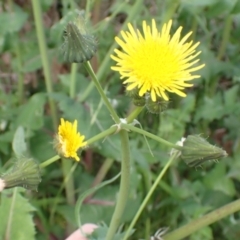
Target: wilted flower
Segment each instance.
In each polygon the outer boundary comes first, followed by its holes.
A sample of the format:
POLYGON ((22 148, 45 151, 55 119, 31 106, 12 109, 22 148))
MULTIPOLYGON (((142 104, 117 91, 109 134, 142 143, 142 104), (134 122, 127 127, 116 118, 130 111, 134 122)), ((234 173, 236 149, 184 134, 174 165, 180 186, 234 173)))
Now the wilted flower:
POLYGON ((187 82, 200 77, 199 75, 192 75, 192 73, 204 67, 205 64, 193 67, 200 60, 195 58, 201 53, 195 51, 199 43, 193 45, 193 41, 186 42, 192 32, 189 33, 180 40, 180 36, 182 27, 179 27, 175 33, 170 38, 170 31, 172 24, 172 19, 166 24, 164 24, 162 30, 159 32, 156 26, 155 20, 152 20, 152 26, 148 26, 144 20, 142 25, 143 33, 142 35, 139 30, 135 30, 130 23, 128 25, 129 31, 121 31, 121 33, 123 40, 117 37, 115 39, 117 43, 121 46, 122 50, 114 49, 116 56, 112 55, 111 58, 118 63, 111 69, 117 71, 121 74, 121 79, 126 78, 126 80, 122 83, 127 84, 127 90, 129 91, 135 88, 138 88, 140 97, 149 92, 152 100, 152 101, 156 101, 158 96, 167 101, 169 98, 166 91, 175 93, 184 98, 186 95, 182 90, 193 85, 187 82))
POLYGON ((82 147, 86 146, 87 142, 84 142, 85 136, 80 134, 77 130, 77 120, 76 120, 72 123, 61 118, 61 124, 60 124, 58 129, 58 133, 56 136, 54 144, 55 148, 59 154, 60 155, 62 155, 67 158, 73 158, 77 161, 81 161, 77 154, 77 151, 82 147))

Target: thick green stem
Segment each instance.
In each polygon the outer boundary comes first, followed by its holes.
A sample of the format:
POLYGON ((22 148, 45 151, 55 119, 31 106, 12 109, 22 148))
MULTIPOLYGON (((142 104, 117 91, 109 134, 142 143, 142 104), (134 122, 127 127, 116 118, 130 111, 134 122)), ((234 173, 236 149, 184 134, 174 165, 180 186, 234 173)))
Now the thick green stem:
POLYGON ((61 157, 59 155, 55 155, 55 156, 51 158, 40 164, 40 168, 44 168, 56 161, 60 159, 61 157))
POLYGON ((127 118, 127 123, 131 123, 140 113, 144 108, 145 107, 136 107, 127 118))
MULTIPOLYGON (((49 61, 47 53, 47 49, 45 37, 44 33, 44 29, 43 25, 42 18, 41 6, 40 1, 32 0, 32 4, 34 17, 35 20, 36 30, 38 41, 43 67, 44 76, 47 92, 49 95, 53 92, 52 87, 51 74, 49 61)), ((56 107, 54 102, 49 96, 49 104, 51 112, 52 119, 54 127, 54 129, 57 129, 57 124, 58 124, 56 107)))
POLYGON ((129 237, 128 236, 136 223, 138 219, 145 207, 146 207, 147 203, 158 185, 165 173, 171 164, 174 159, 175 159, 175 155, 173 155, 169 160, 162 170, 152 186, 148 193, 137 212, 133 219, 124 236, 123 240, 125 240, 129 237))
POLYGON ((103 90, 93 70, 90 63, 88 62, 83 64, 85 65, 85 66, 92 79, 94 83, 94 84, 103 100, 109 111, 115 122, 118 123, 120 122, 120 120, 118 116, 110 103, 103 90))
POLYGON ((129 194, 130 178, 130 156, 129 141, 128 134, 125 130, 120 132, 121 144, 122 157, 121 168, 121 177, 119 193, 116 206, 113 214, 109 228, 107 233, 106 240, 112 240, 118 228, 121 221, 121 218, 125 208, 128 198, 129 194))
MULTIPOLYGON (((97 76, 97 80, 98 78, 101 83, 101 81, 104 75, 109 68, 108 65, 109 65, 110 57, 114 50, 117 46, 117 44, 118 43, 114 42, 109 50, 106 54, 104 59, 101 64, 100 68, 98 69, 97 76)), ((128 23, 132 21, 139 12, 142 7, 142 0, 137 0, 132 8, 125 22, 122 27, 123 30, 126 29, 128 23)), ((94 88, 94 84, 92 83, 90 83, 82 95, 80 100, 81 102, 85 100, 93 89, 94 88)), ((118 36, 120 34, 119 32, 118 36)))
POLYGON ((216 210, 208 214, 207 214, 200 218, 196 220, 194 220, 188 224, 181 227, 176 230, 165 235, 164 236, 164 240, 177 240, 184 239, 188 236, 200 229, 213 223, 235 212, 240 211, 240 199, 239 199, 216 210))
POLYGON ((140 133, 141 134, 153 139, 169 147, 174 148, 178 150, 182 150, 182 147, 178 145, 176 145, 161 138, 144 130, 133 126, 129 124, 121 124, 121 127, 127 130, 129 130, 140 133))

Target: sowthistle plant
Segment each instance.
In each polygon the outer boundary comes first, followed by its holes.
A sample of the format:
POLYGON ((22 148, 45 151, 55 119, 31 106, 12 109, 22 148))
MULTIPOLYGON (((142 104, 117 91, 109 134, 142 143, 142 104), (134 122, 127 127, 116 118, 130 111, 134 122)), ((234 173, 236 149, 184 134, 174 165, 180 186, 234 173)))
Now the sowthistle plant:
MULTIPOLYGON (((121 163, 119 192, 113 216, 104 236, 106 240, 120 239, 127 240, 133 232, 134 228, 138 229, 136 223, 138 219, 157 186, 173 161, 179 157, 183 159, 189 167, 197 167, 202 165, 205 161, 217 159, 227 156, 226 152, 220 148, 212 145, 199 135, 190 135, 175 144, 137 127, 133 124, 140 112, 146 109, 151 113, 158 114, 166 110, 169 100, 173 94, 186 98, 185 88, 193 87, 193 80, 201 76, 194 73, 205 66, 198 63, 201 52, 197 50, 199 42, 195 43, 189 39, 191 32, 181 37, 182 27, 179 27, 175 33, 171 35, 172 20, 168 20, 159 31, 156 21, 153 19, 150 25, 146 21, 142 21, 142 31, 129 23, 127 31, 121 31, 121 37, 116 37, 115 40, 119 46, 110 57, 117 63, 111 69, 118 72, 123 83, 126 87, 126 94, 135 105, 135 109, 124 119, 119 117, 106 96, 89 62, 97 50, 97 43, 95 37, 86 30, 83 16, 81 15, 74 20, 66 24, 65 41, 62 48, 65 60, 71 63, 81 63, 86 69, 107 108, 113 120, 112 126, 89 139, 77 131, 77 125, 82 123, 76 120, 72 122, 61 118, 59 127, 54 139, 54 145, 57 155, 47 160, 38 166, 34 160, 20 159, 9 173, 0 176, 0 190, 20 186, 35 189, 40 181, 40 175, 39 168, 44 168, 62 158, 79 161, 81 150, 88 148, 95 142, 114 134, 119 136, 121 144, 122 159, 121 163), (130 182, 131 156, 130 158, 129 135, 134 132, 150 138, 172 149, 169 160, 160 172, 132 221, 125 232, 117 233, 128 197, 130 182)), ((191 222, 188 227, 170 232, 165 235, 166 231, 157 231, 153 237, 149 236, 149 239, 166 239, 177 240, 189 235, 198 229, 240 209, 240 202, 228 205, 223 211, 217 210, 209 214, 208 218, 202 217, 199 221, 197 228, 191 228, 191 222)), ((80 227, 81 223, 79 213, 83 198, 76 204, 76 217, 80 227)), ((116 177, 90 190, 84 197, 116 179, 116 177)), ((94 239, 100 239, 100 235, 96 237, 97 229, 94 234, 94 239)))

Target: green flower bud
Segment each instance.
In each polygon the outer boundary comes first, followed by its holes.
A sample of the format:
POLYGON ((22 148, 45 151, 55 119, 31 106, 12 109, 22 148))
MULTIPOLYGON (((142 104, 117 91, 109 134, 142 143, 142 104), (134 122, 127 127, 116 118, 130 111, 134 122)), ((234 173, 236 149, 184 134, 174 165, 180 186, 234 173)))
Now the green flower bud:
POLYGON ((133 98, 133 103, 135 106, 142 107, 145 105, 145 97, 135 97, 137 98, 133 98))
POLYGON ((74 62, 79 63, 89 61, 94 55, 97 49, 97 44, 95 39, 93 35, 89 34, 86 28, 85 24, 85 20, 82 14, 78 14, 78 18, 74 21, 68 23, 65 31, 65 35, 64 37, 65 41, 62 48, 63 50, 65 60, 72 63, 74 62))
POLYGON ((162 98, 158 97, 156 101, 152 101, 152 100, 150 96, 147 96, 146 105, 147 109, 150 113, 157 114, 161 113, 162 112, 167 109, 168 105, 168 101, 164 101, 162 98))
POLYGON ((181 157, 185 162, 185 163, 191 167, 195 167, 202 164, 204 162, 208 160, 212 160, 224 157, 228 156, 227 155, 226 151, 218 147, 214 146, 209 143, 203 138, 198 135, 189 135, 183 143, 183 148, 181 152, 181 157))
POLYGON ((7 173, 0 177, 0 178, 4 184, 4 188, 11 188, 19 186, 21 186, 27 189, 36 190, 38 185, 41 181, 39 165, 32 159, 21 158, 23 159, 18 159, 14 165, 11 171, 7 173))
POLYGON ((139 96, 139 92, 138 88, 134 88, 134 89, 129 91, 128 89, 126 92, 127 96, 131 97, 133 101, 133 104, 136 106, 140 106, 138 107, 144 106, 146 101, 145 96, 146 95, 142 96, 139 96))

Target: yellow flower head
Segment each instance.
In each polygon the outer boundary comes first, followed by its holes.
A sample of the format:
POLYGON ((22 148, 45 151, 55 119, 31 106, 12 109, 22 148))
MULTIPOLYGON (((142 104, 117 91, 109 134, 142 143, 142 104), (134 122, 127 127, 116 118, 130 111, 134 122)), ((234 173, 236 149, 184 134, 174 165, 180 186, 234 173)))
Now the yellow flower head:
POLYGON ((77 154, 78 149, 82 147, 86 146, 87 142, 83 142, 85 137, 83 134, 82 137, 78 131, 77 133, 77 121, 75 120, 72 125, 72 123, 65 120, 61 118, 61 124, 59 125, 58 132, 56 139, 55 147, 59 154, 62 155, 67 158, 73 158, 77 161, 81 160, 80 159, 77 154))
POLYGON ((121 31, 121 33, 123 40, 117 37, 115 39, 117 43, 121 46, 122 50, 114 49, 116 56, 112 55, 111 58, 118 63, 111 69, 117 71, 121 74, 121 79, 126 77, 126 80, 122 83, 127 84, 127 90, 130 91, 137 87, 139 90, 139 96, 142 96, 146 93, 150 93, 151 99, 156 102, 158 96, 167 101, 169 99, 166 91, 175 93, 182 97, 187 96, 182 90, 186 87, 194 85, 186 82, 200 77, 199 75, 192 75, 191 73, 204 67, 204 63, 203 65, 192 67, 200 60, 195 58, 201 53, 196 51, 196 48, 199 44, 199 42, 193 45, 193 41, 186 42, 191 34, 191 32, 180 40, 180 35, 182 27, 178 28, 174 35, 170 38, 170 31, 172 24, 172 20, 163 25, 161 32, 158 32, 155 20, 152 20, 152 27, 148 26, 144 20, 142 25, 143 31, 143 36, 139 30, 134 30, 133 26, 129 23, 128 25, 129 31, 121 31))

